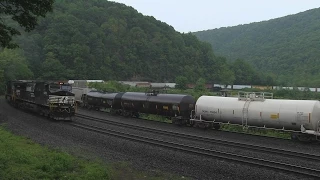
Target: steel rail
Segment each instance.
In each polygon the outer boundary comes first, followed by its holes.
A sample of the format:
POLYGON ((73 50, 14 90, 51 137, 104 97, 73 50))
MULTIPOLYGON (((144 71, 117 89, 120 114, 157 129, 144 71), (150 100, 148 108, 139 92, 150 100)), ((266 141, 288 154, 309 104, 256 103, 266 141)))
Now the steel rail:
POLYGON ((286 163, 278 162, 257 158, 240 155, 232 153, 209 149, 204 148, 195 146, 186 145, 174 142, 166 141, 158 139, 146 137, 118 131, 110 129, 79 123, 74 123, 69 124, 69 125, 94 132, 109 135, 115 136, 121 138, 149 144, 181 151, 198 155, 207 156, 213 158, 218 158, 224 160, 228 160, 236 162, 243 163, 250 165, 258 166, 271 169, 278 170, 285 172, 301 175, 305 177, 320 178, 320 170, 286 163))
POLYGON ((320 155, 312 154, 308 153, 298 152, 282 149, 263 146, 250 144, 246 143, 241 143, 233 141, 223 140, 215 138, 188 134, 184 133, 176 132, 148 127, 136 125, 129 124, 121 122, 118 122, 106 119, 99 118, 85 115, 81 114, 76 114, 76 116, 90 120, 107 124, 109 124, 139 130, 155 133, 157 134, 170 135, 170 136, 184 138, 188 140, 196 140, 200 142, 203 142, 216 144, 228 146, 237 148, 241 148, 249 150, 253 150, 267 153, 271 153, 279 155, 281 155, 289 157, 300 158, 304 160, 311 160, 315 161, 320 162, 320 155))

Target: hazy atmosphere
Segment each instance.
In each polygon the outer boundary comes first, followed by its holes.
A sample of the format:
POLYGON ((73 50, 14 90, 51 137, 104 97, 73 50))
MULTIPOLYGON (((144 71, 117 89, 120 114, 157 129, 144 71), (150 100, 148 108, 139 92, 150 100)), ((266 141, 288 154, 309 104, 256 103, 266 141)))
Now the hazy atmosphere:
POLYGON ((320 7, 320 0, 309 0, 305 1, 299 0, 267 0, 269 1, 244 0, 240 1, 234 0, 221 1, 217 0, 197 0, 199 1, 187 0, 182 1, 178 0, 174 1, 170 0, 115 0, 113 1, 123 3, 134 8, 143 14, 155 17, 157 19, 167 23, 175 28, 178 32, 192 32, 223 27, 233 26, 241 24, 245 24, 267 20, 301 12, 320 7))
POLYGON ((0 0, 0 179, 80 179, 111 180, 144 179, 201 180, 222 179, 235 180, 248 179, 271 180, 320 179, 320 25, 320 0, 228 0, 224 1, 210 0, 0 0))

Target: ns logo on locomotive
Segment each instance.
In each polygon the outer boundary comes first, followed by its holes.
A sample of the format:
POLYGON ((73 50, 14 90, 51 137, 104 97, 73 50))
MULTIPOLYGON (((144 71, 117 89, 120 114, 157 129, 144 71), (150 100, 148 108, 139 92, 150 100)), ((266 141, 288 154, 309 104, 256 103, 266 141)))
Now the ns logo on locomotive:
POLYGON ((319 101, 313 100, 291 100, 273 99, 273 94, 265 92, 239 92, 238 97, 202 96, 197 100, 192 96, 183 94, 160 94, 156 91, 145 93, 132 92, 110 93, 95 91, 91 91, 86 88, 80 89, 75 88, 74 91, 77 102, 80 106, 98 110, 102 108, 107 108, 112 113, 124 116, 132 116, 139 117, 139 113, 154 114, 164 116, 170 118, 174 124, 219 129, 221 124, 236 124, 245 127, 251 127, 269 129, 273 129, 291 132, 293 139, 297 139, 301 141, 315 141, 320 134, 320 105, 319 101))
POLYGON ((47 116, 49 118, 57 120, 66 120, 71 121, 75 114, 76 105, 74 95, 72 92, 72 86, 69 84, 64 82, 44 81, 22 80, 18 80, 16 81, 8 81, 6 84, 6 100, 15 107, 22 109, 29 110, 33 111, 41 115, 47 116))

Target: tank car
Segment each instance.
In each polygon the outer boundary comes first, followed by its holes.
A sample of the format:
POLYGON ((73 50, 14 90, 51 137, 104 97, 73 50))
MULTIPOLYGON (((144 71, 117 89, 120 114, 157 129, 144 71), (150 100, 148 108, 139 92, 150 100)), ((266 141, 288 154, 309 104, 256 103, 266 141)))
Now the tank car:
POLYGON ((159 115, 171 118, 174 124, 187 124, 190 118, 190 113, 192 109, 194 109, 195 100, 192 96, 188 95, 176 94, 160 94, 156 91, 145 93, 129 92, 121 94, 116 97, 116 102, 120 102, 121 106, 122 114, 126 116, 134 116, 139 117, 139 113, 142 113, 159 115))
POLYGON ((34 81, 22 80, 20 81, 8 81, 6 85, 6 98, 8 102, 18 108, 29 110, 33 111, 51 118, 59 120, 71 120, 75 113, 74 95, 71 91, 71 85, 60 82, 40 81, 34 81))
POLYGON ((84 99, 84 106, 90 109, 93 109, 100 110, 101 108, 110 109, 111 112, 114 104, 114 100, 116 96, 119 93, 111 93, 92 90, 86 94, 86 96, 84 99))
POLYGON ((219 129, 217 122, 243 125, 245 127, 259 127, 292 131, 292 137, 304 141, 308 141, 319 135, 320 107, 319 101, 313 100, 294 100, 272 99, 272 93, 239 92, 238 97, 203 96, 198 99, 195 106, 195 111, 191 120, 194 123, 202 123, 214 125, 219 129))

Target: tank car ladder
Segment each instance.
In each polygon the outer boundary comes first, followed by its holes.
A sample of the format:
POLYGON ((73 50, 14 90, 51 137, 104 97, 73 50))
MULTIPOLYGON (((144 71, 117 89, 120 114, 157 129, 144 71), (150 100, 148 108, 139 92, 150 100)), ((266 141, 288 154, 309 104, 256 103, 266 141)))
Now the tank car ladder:
POLYGON ((243 112, 242 115, 242 124, 243 128, 247 128, 248 122, 247 124, 248 118, 248 108, 250 104, 251 100, 250 98, 247 98, 244 105, 242 112, 243 112))

